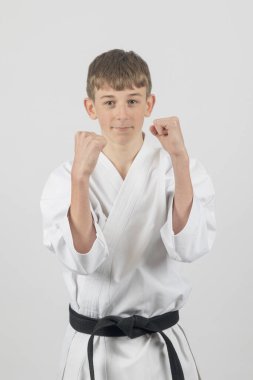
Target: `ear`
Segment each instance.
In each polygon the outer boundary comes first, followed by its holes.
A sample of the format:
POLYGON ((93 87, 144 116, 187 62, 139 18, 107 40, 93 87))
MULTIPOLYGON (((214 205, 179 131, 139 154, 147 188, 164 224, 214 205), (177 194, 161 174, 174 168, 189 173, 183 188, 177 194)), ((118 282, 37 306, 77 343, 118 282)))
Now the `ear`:
POLYGON ((143 114, 147 117, 149 117, 152 111, 156 101, 156 98, 154 94, 150 94, 147 99, 146 102, 146 107, 145 114, 143 114))
POLYGON ((96 118, 97 120, 97 116, 95 106, 92 99, 90 98, 85 98, 84 101, 84 106, 90 118, 95 120, 96 118))

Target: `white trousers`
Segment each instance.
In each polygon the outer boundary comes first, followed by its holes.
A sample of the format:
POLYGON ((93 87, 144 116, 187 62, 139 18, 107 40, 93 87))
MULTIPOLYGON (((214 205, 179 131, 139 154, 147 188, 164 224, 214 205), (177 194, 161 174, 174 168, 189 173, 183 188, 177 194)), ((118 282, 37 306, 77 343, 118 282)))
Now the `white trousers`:
MULTIPOLYGON (((95 375, 95 380, 165 380, 172 380, 170 365, 166 344, 162 337, 158 332, 153 334, 148 334, 132 339, 126 336, 114 337, 94 336, 94 344, 93 360, 95 375)), ((89 364, 87 352, 87 346, 90 335, 75 331, 70 324, 68 324, 63 344, 57 376, 57 380, 90 380, 89 364)), ((185 333, 182 327, 178 323, 173 326, 163 331, 170 339, 178 355, 184 374, 185 380, 201 380, 198 368, 185 333)))

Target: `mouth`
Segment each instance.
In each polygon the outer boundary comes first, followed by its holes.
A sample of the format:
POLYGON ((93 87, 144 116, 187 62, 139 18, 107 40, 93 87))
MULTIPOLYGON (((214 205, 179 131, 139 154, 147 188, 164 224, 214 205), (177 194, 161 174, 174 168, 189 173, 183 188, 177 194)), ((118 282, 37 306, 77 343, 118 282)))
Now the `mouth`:
POLYGON ((121 130, 125 130, 133 127, 111 127, 114 129, 121 130))

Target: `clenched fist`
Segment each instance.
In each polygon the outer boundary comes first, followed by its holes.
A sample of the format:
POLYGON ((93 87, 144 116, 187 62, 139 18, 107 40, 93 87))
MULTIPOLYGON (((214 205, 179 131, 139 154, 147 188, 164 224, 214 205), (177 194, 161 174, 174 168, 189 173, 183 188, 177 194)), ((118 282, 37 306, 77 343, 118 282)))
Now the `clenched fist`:
POLYGON ((95 167, 100 153, 106 145, 107 141, 104 137, 93 132, 79 131, 75 135, 75 153, 72 168, 71 175, 76 178, 81 179, 84 177, 89 177, 94 169, 95 167))
POLYGON ((183 136, 180 125, 179 119, 175 116, 171 116, 171 117, 155 119, 154 124, 150 127, 150 131, 153 135, 157 137, 164 149, 172 156, 178 156, 187 154, 183 136))

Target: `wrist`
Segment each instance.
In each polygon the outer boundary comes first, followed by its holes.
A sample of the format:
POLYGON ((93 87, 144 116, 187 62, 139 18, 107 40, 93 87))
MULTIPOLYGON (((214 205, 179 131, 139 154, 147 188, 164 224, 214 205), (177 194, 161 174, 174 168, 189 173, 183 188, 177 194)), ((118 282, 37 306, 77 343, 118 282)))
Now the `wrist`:
POLYGON ((73 183, 77 184, 81 184, 89 182, 90 175, 87 173, 81 173, 81 174, 75 171, 72 171, 71 174, 71 179, 73 183))
POLYGON ((172 162, 184 162, 188 163, 189 161, 189 156, 186 150, 182 150, 184 151, 179 152, 176 154, 170 154, 172 162))

